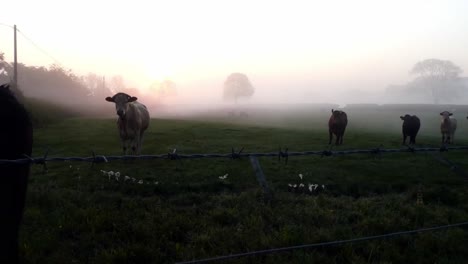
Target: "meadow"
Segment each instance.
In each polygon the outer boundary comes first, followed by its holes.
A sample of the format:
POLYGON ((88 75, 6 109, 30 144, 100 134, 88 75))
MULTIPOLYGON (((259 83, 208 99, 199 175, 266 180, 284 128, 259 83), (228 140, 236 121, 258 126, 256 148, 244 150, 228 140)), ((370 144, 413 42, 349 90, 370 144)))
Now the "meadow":
MULTIPOLYGON (((27 201, 20 237, 22 261, 26 263, 171 263, 272 248, 347 239, 468 221, 468 185, 465 179, 433 156, 440 155, 468 169, 468 162, 466 150, 439 153, 361 154, 325 157, 316 156, 290 157, 287 164, 282 160, 266 157, 259 160, 274 197, 267 202, 248 159, 215 159, 114 161, 108 163, 54 162, 47 164, 47 172, 39 165, 34 165, 28 186, 27 201), (288 185, 319 184, 313 192, 288 185), (119 180, 101 171, 120 172, 119 180), (422 195, 423 204, 417 204, 418 193, 422 195)), ((327 122, 330 110, 304 111, 279 111, 273 115, 267 110, 250 111, 248 117, 231 117, 219 112, 193 116, 190 120, 154 118, 145 136, 142 154, 165 154, 177 149, 180 154, 203 153, 230 153, 232 148, 246 152, 276 152, 280 147, 295 151, 328 149, 327 122)), ((468 257, 465 246, 468 241, 468 232, 461 227, 447 230, 373 241, 235 259, 223 263, 463 263, 468 257)), ((34 157, 40 157, 49 149, 48 156, 91 156, 93 151, 98 155, 120 155, 121 151, 114 118, 66 118, 35 130, 34 157)), ((348 112, 350 123, 344 138, 344 145, 332 149, 401 148, 401 109, 374 111, 349 108, 348 112)), ((437 111, 420 111, 422 126, 416 147, 440 147, 439 118, 437 111)), ((459 123, 455 145, 468 145, 468 121, 465 113, 458 115, 459 123)))

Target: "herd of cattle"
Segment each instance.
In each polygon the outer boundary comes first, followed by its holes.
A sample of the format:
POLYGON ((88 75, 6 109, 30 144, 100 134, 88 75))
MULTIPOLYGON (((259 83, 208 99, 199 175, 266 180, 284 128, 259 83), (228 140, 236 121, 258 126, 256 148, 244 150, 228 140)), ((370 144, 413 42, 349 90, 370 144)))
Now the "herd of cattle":
MULTIPOLYGON (((0 170, 1 181, 0 191, 0 263, 18 263, 18 233, 23 212, 29 171, 29 164, 13 164, 7 166, 1 165, 0 170)), ((33 136, 32 122, 29 115, 23 106, 17 101, 8 84, 0 85, 0 119, 4 125, 0 131, 0 160, 14 160, 28 157, 32 154, 33 136)), ((118 93, 111 97, 106 97, 106 101, 114 103, 118 117, 117 125, 122 144, 124 155, 129 150, 134 154, 139 155, 144 132, 149 126, 150 117, 146 106, 138 102, 136 98, 124 93, 118 93)), ((332 114, 328 122, 329 130, 329 144, 332 143, 333 133, 336 138, 335 145, 343 145, 343 138, 348 122, 347 114, 343 111, 332 109, 332 114)), ((442 118, 440 128, 442 135, 442 143, 453 143, 455 133, 457 126, 457 121, 449 111, 440 112, 442 118)), ((420 119, 416 116, 407 115, 399 117, 403 120, 402 130, 403 134, 403 144, 406 144, 406 138, 410 137, 410 144, 416 144, 416 137, 420 127, 420 119)))
MULTIPOLYGON (((329 144, 332 144, 333 133, 336 138, 335 144, 340 146, 343 142, 343 138, 346 127, 348 122, 347 115, 345 112, 338 110, 332 110, 332 114, 330 118, 328 123, 329 129, 329 144)), ((441 118, 440 130, 442 135, 442 144, 454 144, 454 137, 457 127, 457 120, 453 117, 453 113, 446 111, 440 112, 441 118)), ((402 130, 403 138, 402 144, 405 145, 408 137, 409 137, 409 144, 416 144, 416 137, 419 131, 421 124, 420 119, 415 115, 410 115, 406 114, 405 116, 400 116, 400 119, 403 120, 402 130)))

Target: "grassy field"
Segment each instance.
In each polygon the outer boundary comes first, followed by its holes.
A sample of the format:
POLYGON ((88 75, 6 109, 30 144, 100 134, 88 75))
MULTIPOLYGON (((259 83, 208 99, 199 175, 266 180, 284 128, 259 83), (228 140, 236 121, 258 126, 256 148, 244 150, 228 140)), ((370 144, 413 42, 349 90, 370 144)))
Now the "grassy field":
MULTIPOLYGON (((21 252, 24 263, 169 263, 271 248, 346 239, 459 222, 468 220, 468 185, 464 178, 453 172, 428 153, 403 153, 399 154, 332 156, 291 157, 287 164, 274 158, 260 158, 260 163, 275 197, 266 204, 249 160, 215 159, 132 161, 91 164, 75 162, 50 163, 46 174, 39 165, 33 166, 21 235, 21 252), (287 185, 300 183, 325 185, 312 193, 291 190, 287 185), (120 172, 120 181, 102 174, 101 170, 120 172), (424 205, 416 205, 418 187, 422 190, 424 205), (124 175, 135 179, 124 181, 124 175), (227 178, 223 180, 218 177, 227 174, 227 178)), ((244 147, 244 152, 273 152, 284 146, 293 151, 328 149, 328 137, 325 124, 330 113, 324 112, 310 118, 279 116, 255 120, 252 114, 248 119, 229 121, 212 118, 217 121, 153 119, 146 134, 142 154, 159 154, 171 152, 175 148, 181 153, 226 153, 244 147)), ((468 232, 460 227, 447 230, 382 240, 238 259, 226 263, 463 263, 468 257, 468 232)), ((119 155, 121 150, 114 119, 66 119, 35 131, 34 156, 42 156, 48 147, 50 156, 91 156, 92 150, 98 154, 119 155)), ((373 115, 353 113, 343 146, 333 148, 342 150, 360 148, 397 148, 401 146, 398 116, 391 113, 372 124, 373 115)), ((417 146, 439 146, 440 137, 437 131, 438 117, 427 114, 417 146)), ((468 169, 467 151, 451 151, 440 154, 468 169)), ((468 145, 468 121, 461 118, 456 145, 468 145)))

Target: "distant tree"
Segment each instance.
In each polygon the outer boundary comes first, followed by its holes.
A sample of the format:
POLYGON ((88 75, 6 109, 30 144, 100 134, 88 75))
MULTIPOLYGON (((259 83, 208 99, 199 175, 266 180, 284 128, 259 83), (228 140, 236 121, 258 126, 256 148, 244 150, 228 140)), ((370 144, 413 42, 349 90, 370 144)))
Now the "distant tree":
POLYGON ((415 80, 409 85, 410 88, 417 89, 429 89, 433 102, 437 104, 442 100, 449 100, 456 97, 460 89, 464 89, 462 83, 460 80, 460 74, 462 73, 462 69, 451 61, 435 59, 426 59, 415 64, 409 73, 416 76, 415 80))
POLYGON ((231 73, 227 78, 224 83, 223 99, 228 100, 233 100, 237 104, 238 99, 243 97, 247 98, 252 96, 254 93, 254 88, 245 74, 241 73, 231 73))
POLYGON ((124 78, 120 75, 115 75, 117 76, 113 76, 110 81, 110 87, 112 91, 116 93, 118 92, 122 92, 127 88, 125 84, 124 78))
POLYGON ((152 94, 156 95, 158 99, 166 98, 169 97, 176 96, 177 94, 176 84, 172 81, 167 79, 161 82, 154 82, 151 84, 149 89, 152 94))
POLYGON ((0 75, 7 75, 7 73, 5 67, 6 62, 4 60, 4 53, 0 51, 0 75))

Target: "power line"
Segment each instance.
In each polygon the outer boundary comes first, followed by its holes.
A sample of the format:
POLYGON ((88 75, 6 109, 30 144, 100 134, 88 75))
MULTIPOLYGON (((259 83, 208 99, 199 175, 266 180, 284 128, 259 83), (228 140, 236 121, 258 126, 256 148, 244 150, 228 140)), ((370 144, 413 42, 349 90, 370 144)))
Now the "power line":
POLYGON ((402 231, 391 233, 379 235, 356 238, 353 239, 341 240, 311 244, 307 244, 295 246, 279 248, 256 251, 249 252, 216 257, 190 261, 178 262, 179 264, 200 263, 225 260, 243 257, 269 254, 287 251, 291 251, 299 249, 308 249, 326 246, 332 246, 358 242, 389 238, 404 235, 411 235, 424 232, 441 230, 455 227, 459 227, 468 225, 468 222, 463 222, 459 223, 440 226, 432 227, 413 230, 407 231, 402 231))
POLYGON ((5 26, 11 28, 15 28, 13 26, 0 22, 0 25, 5 26))
POLYGON ((35 47, 44 54, 53 60, 58 64, 63 67, 64 64, 62 63, 47 52, 38 45, 29 37, 27 35, 17 28, 17 31, 27 40, 35 47))

